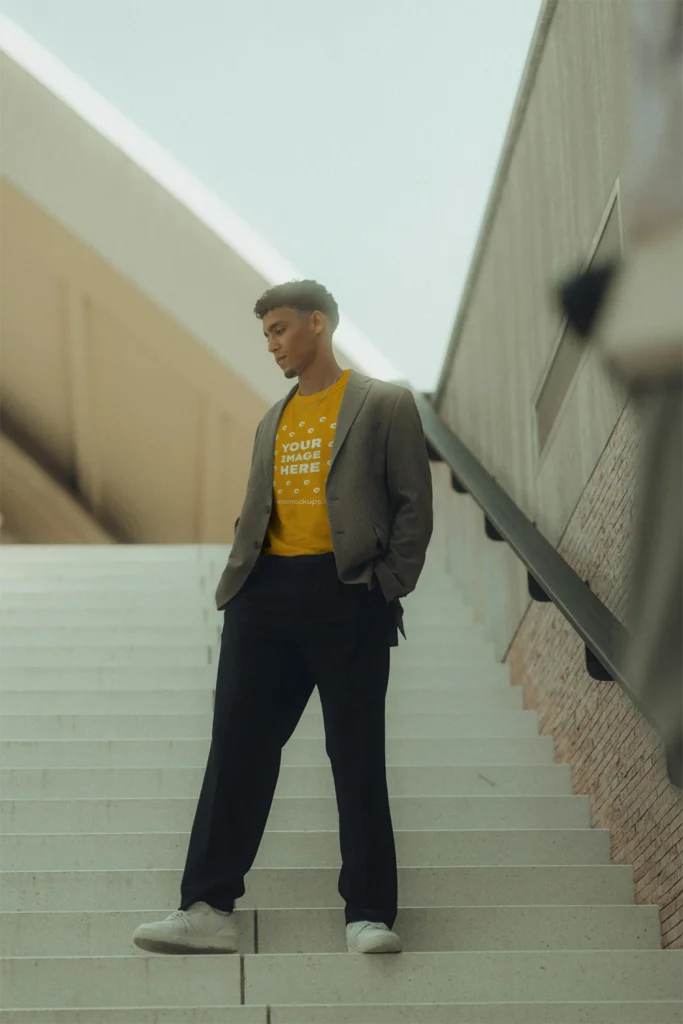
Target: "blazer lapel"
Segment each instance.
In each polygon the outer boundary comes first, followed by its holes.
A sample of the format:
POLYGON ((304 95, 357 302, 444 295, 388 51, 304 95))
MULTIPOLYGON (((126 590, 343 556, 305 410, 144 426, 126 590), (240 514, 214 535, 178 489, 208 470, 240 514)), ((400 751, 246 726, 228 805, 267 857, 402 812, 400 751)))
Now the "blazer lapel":
POLYGON ((262 468, 266 473, 272 485, 274 473, 275 448, 277 431, 284 409, 296 391, 298 386, 294 386, 286 396, 270 409, 263 424, 263 430, 260 442, 262 468))
POLYGON ((338 419, 331 459, 330 472, 347 436, 365 401, 371 384, 371 378, 362 375, 352 370, 344 393, 338 419))

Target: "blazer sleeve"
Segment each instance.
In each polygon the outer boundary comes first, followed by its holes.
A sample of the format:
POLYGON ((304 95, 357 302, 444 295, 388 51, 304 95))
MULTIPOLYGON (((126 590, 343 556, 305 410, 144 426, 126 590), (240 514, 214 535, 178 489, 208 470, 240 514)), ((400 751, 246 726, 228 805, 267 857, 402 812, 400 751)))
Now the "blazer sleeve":
POLYGON ((405 596, 414 590, 422 570, 433 526, 432 485, 431 472, 422 424, 414 398, 410 391, 403 389, 393 409, 388 436, 386 462, 386 479, 393 519, 387 550, 375 565, 375 574, 388 601, 405 596))

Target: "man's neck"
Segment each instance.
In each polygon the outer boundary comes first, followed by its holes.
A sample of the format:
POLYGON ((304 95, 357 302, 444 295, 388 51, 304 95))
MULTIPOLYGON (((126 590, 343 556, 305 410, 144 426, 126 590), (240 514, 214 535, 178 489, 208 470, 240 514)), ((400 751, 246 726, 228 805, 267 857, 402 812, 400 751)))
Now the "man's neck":
POLYGON ((343 373, 336 360, 332 359, 320 365, 314 364, 301 374, 299 378, 299 393, 303 397, 319 393, 332 386, 343 373))

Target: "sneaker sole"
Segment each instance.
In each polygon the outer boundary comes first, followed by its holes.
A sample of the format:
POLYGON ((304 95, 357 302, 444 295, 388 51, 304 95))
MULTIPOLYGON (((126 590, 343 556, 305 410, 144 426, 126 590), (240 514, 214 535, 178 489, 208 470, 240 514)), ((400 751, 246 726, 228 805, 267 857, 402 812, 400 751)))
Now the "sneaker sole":
POLYGON ((349 944, 347 948, 349 953, 365 955, 390 954, 398 954, 402 952, 402 945, 400 939, 396 937, 390 940, 384 938, 380 941, 378 941, 372 946, 362 949, 357 948, 349 944))
POLYGON ((134 939, 134 944, 139 948, 147 952, 168 955, 229 955, 238 953, 238 948, 223 946, 219 947, 197 946, 176 943, 159 939, 141 937, 134 939))

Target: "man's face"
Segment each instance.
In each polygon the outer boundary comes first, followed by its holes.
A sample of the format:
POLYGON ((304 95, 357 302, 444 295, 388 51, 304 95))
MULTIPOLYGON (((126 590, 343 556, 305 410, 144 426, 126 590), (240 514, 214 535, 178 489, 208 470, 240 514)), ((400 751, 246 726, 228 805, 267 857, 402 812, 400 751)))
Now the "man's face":
POLYGON ((286 307, 273 309, 263 318, 263 330, 268 344, 268 348, 287 379, 298 377, 314 360, 319 348, 324 319, 320 313, 305 314, 286 307))

